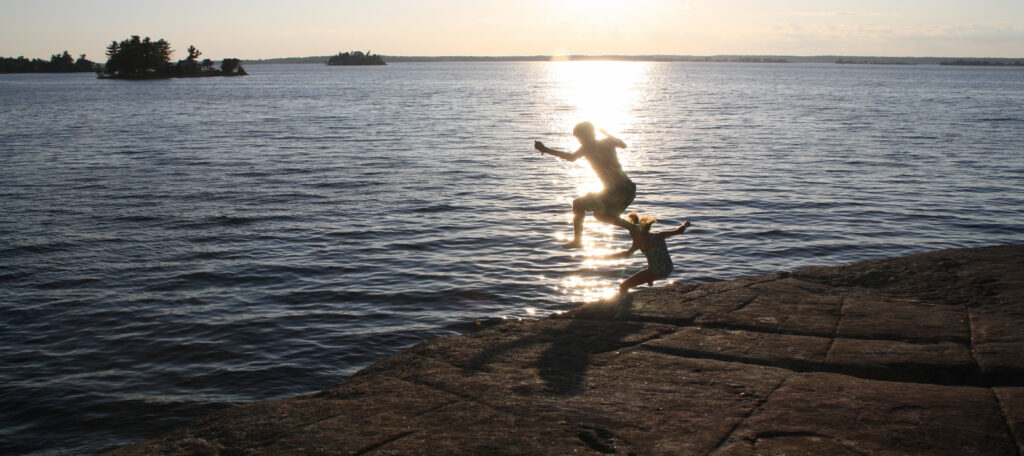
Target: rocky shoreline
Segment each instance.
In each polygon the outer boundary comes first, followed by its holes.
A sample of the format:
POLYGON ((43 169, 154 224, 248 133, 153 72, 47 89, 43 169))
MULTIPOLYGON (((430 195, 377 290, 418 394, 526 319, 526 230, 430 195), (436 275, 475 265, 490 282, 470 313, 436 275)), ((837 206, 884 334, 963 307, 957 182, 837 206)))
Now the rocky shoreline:
POLYGON ((736 455, 759 454, 881 455, 1015 455, 1024 454, 1024 244, 931 252, 905 257, 702 284, 680 284, 640 291, 623 300, 590 305, 553 318, 504 324, 470 334, 427 341, 388 358, 319 393, 239 406, 216 412, 168 434, 112 451, 113 455, 193 454, 228 455, 325 454, 378 455, 437 454, 595 454, 736 455))

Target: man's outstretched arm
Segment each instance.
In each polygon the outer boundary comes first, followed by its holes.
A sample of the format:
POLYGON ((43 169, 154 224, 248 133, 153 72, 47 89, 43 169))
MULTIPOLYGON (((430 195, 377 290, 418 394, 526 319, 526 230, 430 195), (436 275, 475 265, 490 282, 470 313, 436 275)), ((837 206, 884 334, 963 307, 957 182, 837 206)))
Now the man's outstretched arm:
POLYGON ((550 148, 546 146, 540 141, 535 141, 534 148, 541 152, 549 154, 568 161, 572 162, 576 160, 582 156, 582 152, 578 150, 574 153, 569 153, 550 148))
POLYGON ((627 148, 627 145, 620 139, 610 134, 606 131, 604 129, 600 129, 601 133, 603 133, 612 143, 615 147, 623 149, 627 148))

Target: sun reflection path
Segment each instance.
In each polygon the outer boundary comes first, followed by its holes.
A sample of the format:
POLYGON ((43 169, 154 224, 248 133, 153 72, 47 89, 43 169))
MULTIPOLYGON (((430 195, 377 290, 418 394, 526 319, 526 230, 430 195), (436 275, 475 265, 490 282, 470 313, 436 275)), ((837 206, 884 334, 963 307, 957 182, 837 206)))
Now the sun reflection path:
MULTIPOLYGON (((551 104, 561 107, 551 122, 551 131, 570 133, 576 123, 587 120, 630 144, 632 131, 636 131, 640 120, 635 115, 637 106, 644 98, 651 65, 647 62, 583 61, 563 61, 548 63, 551 91, 549 95, 551 104)), ((575 302, 593 302, 612 297, 617 291, 618 283, 625 278, 621 272, 637 259, 607 259, 601 257, 627 248, 629 240, 623 229, 599 222, 588 215, 584 227, 584 248, 573 252, 574 259, 580 262, 580 270, 560 280, 559 291, 575 302), (612 271, 619 271, 619 274, 608 275, 612 271)), ((566 167, 566 179, 577 187, 577 195, 566 196, 566 208, 571 207, 571 200, 577 196, 602 189, 602 184, 588 164, 583 160, 566 167)), ((628 174, 634 162, 628 150, 619 154, 620 162, 628 174)), ((570 240, 571 232, 557 232, 558 243, 570 240)), ((567 211, 566 216, 571 225, 572 213, 567 211)), ((579 145, 572 144, 571 151, 579 145)))
MULTIPOLYGON (((624 236, 624 231, 620 228, 602 223, 588 216, 585 222, 583 248, 572 251, 573 260, 577 262, 579 270, 561 279, 557 288, 559 292, 566 296, 573 302, 594 302, 610 298, 616 294, 619 282, 625 278, 622 274, 636 259, 608 258, 608 255, 625 250, 629 245, 628 237, 624 236)), ((567 242, 571 237, 571 231, 566 231, 556 234, 557 243, 567 242)))

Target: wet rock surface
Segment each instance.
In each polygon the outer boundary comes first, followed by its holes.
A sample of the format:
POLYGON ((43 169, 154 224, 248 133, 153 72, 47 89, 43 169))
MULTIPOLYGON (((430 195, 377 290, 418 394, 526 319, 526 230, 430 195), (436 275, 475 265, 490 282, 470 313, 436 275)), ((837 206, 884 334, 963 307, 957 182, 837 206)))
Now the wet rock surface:
POLYGON ((503 324, 471 334, 425 342, 375 364, 326 391, 292 398, 250 404, 219 411, 166 435, 113 451, 117 455, 185 454, 236 455, 315 454, 391 455, 405 454, 689 454, 712 455, 785 454, 874 455, 937 454, 1019 455, 1024 447, 1024 245, 931 252, 907 257, 702 284, 681 284, 640 291, 623 300, 589 305, 550 319, 503 324))

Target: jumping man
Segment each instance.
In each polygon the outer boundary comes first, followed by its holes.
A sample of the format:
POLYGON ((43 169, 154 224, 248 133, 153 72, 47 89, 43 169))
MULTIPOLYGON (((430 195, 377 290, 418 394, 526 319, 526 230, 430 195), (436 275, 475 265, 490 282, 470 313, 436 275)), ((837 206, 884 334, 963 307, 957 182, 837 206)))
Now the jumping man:
POLYGON ((590 211, 598 221, 625 227, 626 223, 620 216, 635 198, 636 186, 623 171, 617 156, 617 148, 627 148, 625 143, 601 130, 606 137, 602 139, 597 139, 594 125, 589 122, 581 122, 574 127, 573 134, 582 145, 576 152, 570 153, 549 148, 539 141, 535 141, 534 147, 539 151, 572 162, 582 157, 586 158, 604 186, 602 191, 589 193, 573 200, 572 207, 574 215, 573 223, 574 235, 572 240, 561 246, 567 249, 582 248, 582 229, 586 212, 590 211))

